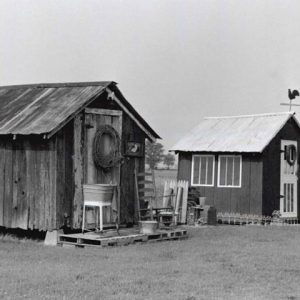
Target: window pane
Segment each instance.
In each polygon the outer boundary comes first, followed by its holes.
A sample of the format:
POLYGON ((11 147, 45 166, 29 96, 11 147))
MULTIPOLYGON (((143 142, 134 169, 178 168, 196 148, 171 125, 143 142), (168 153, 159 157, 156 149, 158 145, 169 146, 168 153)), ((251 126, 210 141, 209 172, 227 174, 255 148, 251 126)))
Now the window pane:
POLYGON ((213 157, 208 157, 208 162, 207 167, 208 165, 207 174, 207 183, 208 185, 212 185, 213 181, 213 157))
POLYGON ((294 184, 291 184, 291 210, 289 211, 294 212, 294 184))
POLYGON ((201 157, 200 162, 201 162, 200 165, 200 184, 206 184, 206 171, 207 157, 201 157))
POLYGON ((194 156, 194 168, 193 173, 194 171, 193 176, 193 184, 199 184, 199 167, 200 157, 198 156, 194 156))
POLYGON ((286 212, 286 207, 287 193, 286 189, 287 185, 288 184, 284 184, 284 199, 283 200, 284 204, 283 211, 286 212))
POLYGON ((227 160, 227 179, 226 183, 228 183, 225 185, 229 186, 232 186, 233 184, 233 157, 228 157, 227 160))
POLYGON ((234 183, 233 185, 235 186, 239 186, 241 181, 240 176, 240 157, 235 157, 234 160, 234 183))
POLYGON ((290 185, 292 184, 287 184, 287 202, 286 207, 287 205, 286 210, 288 212, 290 212, 290 185))
POLYGON ((220 159, 220 165, 219 184, 223 186, 225 185, 226 163, 226 157, 222 157, 218 158, 220 159))

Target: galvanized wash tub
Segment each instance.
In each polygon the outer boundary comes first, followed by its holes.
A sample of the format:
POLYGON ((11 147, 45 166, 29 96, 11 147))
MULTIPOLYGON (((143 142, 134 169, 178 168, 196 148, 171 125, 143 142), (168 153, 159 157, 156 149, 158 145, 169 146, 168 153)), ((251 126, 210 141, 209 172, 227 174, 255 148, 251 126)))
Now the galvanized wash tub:
POLYGON ((85 184, 84 183, 83 188, 84 201, 89 201, 105 203, 112 203, 114 192, 116 185, 114 184, 85 184))
POLYGON ((140 228, 140 233, 145 234, 151 234, 155 233, 158 228, 158 222, 156 221, 141 221, 139 222, 140 228))

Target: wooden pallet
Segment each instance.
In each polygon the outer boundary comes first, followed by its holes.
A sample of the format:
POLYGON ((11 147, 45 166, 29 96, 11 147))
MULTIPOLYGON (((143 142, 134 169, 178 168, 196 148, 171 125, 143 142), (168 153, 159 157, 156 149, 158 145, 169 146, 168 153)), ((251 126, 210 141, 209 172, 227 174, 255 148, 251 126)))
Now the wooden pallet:
POLYGON ((80 248, 92 246, 100 247, 115 246, 120 246, 138 243, 155 242, 166 240, 184 239, 188 237, 187 230, 179 229, 174 230, 160 230, 155 233, 151 234, 130 233, 121 231, 120 235, 116 235, 116 232, 111 232, 110 235, 112 236, 106 236, 106 234, 94 233, 89 233, 81 234, 83 233, 73 234, 63 234, 59 235, 58 240, 58 245, 65 247, 80 247, 80 248))

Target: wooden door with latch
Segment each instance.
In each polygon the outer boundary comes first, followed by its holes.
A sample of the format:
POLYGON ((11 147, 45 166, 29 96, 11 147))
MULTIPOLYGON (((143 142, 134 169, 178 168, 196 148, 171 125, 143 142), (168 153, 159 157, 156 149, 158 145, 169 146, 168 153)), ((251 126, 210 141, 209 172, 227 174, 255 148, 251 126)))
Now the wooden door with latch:
POLYGON ((298 197, 297 192, 298 178, 297 173, 298 167, 297 150, 297 141, 289 140, 281 140, 281 159, 280 182, 280 212, 282 217, 290 217, 294 218, 297 217, 297 207, 298 197))
MULTIPOLYGON (((121 144, 122 130, 122 111, 117 110, 113 110, 93 108, 87 108, 85 111, 85 148, 85 184, 98 184, 102 183, 107 184, 117 184, 117 215, 119 219, 120 217, 120 163, 118 163, 110 169, 104 169, 96 165, 94 161, 93 151, 95 135, 105 125, 111 126, 118 134, 121 144)), ((110 136, 104 133, 101 138, 101 155, 108 155, 114 146, 114 142, 110 136)), ((103 225, 115 223, 116 216, 111 207, 103 207, 103 225)))

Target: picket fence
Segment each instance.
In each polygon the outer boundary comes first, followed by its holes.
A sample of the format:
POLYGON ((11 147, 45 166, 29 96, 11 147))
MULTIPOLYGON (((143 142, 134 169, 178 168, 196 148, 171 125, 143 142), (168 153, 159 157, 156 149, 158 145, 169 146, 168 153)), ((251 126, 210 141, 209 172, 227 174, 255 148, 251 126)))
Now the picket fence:
POLYGON ((180 181, 173 180, 169 181, 165 181, 164 187, 163 202, 163 207, 167 207, 171 206, 175 209, 175 213, 178 215, 177 222, 183 224, 185 224, 187 219, 187 211, 188 193, 188 189, 189 185, 187 181, 180 180, 180 181))
POLYGON ((217 219, 218 223, 224 224, 241 225, 297 225, 298 223, 298 219, 296 218, 276 218, 268 216, 259 215, 243 214, 226 212, 224 213, 219 212, 218 214, 217 212, 217 219))

